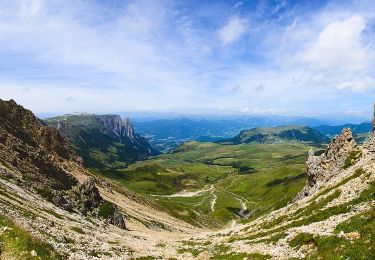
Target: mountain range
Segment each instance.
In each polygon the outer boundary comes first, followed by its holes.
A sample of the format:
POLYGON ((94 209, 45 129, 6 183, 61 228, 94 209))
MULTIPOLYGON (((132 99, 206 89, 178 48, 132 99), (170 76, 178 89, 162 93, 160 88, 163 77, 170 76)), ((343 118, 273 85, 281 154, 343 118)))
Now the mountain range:
POLYGON ((318 131, 312 128, 303 126, 279 126, 281 127, 267 128, 254 128, 242 131, 234 137, 229 139, 220 141, 220 143, 235 144, 243 144, 254 143, 271 144, 287 142, 293 141, 298 142, 302 142, 316 144, 314 145, 328 143, 330 139, 318 131))
POLYGON ((361 124, 328 125, 321 121, 316 119, 308 118, 280 117, 275 116, 271 117, 242 117, 238 116, 228 117, 221 118, 209 117, 204 119, 200 118, 191 118, 147 119, 135 119, 134 124, 136 131, 147 138, 152 146, 161 151, 166 152, 187 141, 192 141, 213 142, 231 138, 237 135, 242 131, 253 128, 269 128, 281 126, 294 126, 292 125, 306 126, 317 130, 329 138, 340 133, 341 129, 348 127, 352 129, 354 134, 358 141, 364 142, 369 135, 366 135, 371 132, 371 124, 366 122, 361 124))

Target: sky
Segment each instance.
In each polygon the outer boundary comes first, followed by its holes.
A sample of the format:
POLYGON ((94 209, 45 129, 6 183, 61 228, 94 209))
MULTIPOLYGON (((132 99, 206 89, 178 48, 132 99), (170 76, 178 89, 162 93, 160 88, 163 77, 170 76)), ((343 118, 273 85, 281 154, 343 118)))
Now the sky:
POLYGON ((107 0, 0 0, 0 99, 13 99, 38 114, 60 114, 76 112, 109 113, 128 111, 138 112, 147 111, 159 112, 264 115, 285 115, 319 117, 345 116, 349 118, 370 119, 375 98, 375 2, 371 0, 344 0, 336 1, 308 0, 272 0, 222 1, 206 0, 194 1, 172 0, 145 1, 107 0))

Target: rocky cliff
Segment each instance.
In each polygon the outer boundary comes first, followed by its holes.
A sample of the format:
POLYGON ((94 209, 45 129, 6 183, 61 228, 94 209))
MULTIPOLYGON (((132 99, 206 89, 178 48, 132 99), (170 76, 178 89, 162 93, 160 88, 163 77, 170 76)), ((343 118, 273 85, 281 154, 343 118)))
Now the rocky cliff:
POLYGON ((119 115, 101 115, 75 114, 73 115, 66 115, 45 120, 46 123, 54 127, 75 147, 77 152, 83 159, 86 166, 96 168, 103 168, 124 167, 127 163, 139 160, 144 160, 153 155, 159 154, 159 152, 151 147, 148 141, 136 133, 129 118, 122 120, 119 115))
POLYGON ((353 164, 362 156, 362 147, 359 147, 355 141, 349 128, 346 128, 342 130, 341 134, 333 138, 331 142, 325 151, 325 152, 320 155, 315 155, 313 150, 310 150, 306 164, 307 168, 308 180, 307 184, 297 197, 295 200, 308 196, 321 188, 322 185, 327 182, 333 177, 339 175, 344 168, 347 168, 353 164))
MULTIPOLYGON (((107 203, 100 195, 93 178, 89 176, 89 174, 81 165, 82 160, 76 154, 72 148, 65 140, 56 129, 46 126, 43 121, 36 118, 31 112, 16 104, 13 100, 7 101, 0 100, 0 162, 2 167, 0 169, 0 175, 8 180, 16 183, 27 190, 37 193, 44 198, 67 211, 90 216, 100 217, 101 208, 107 203)), ((124 228, 125 226, 123 219, 116 213, 116 217, 112 215, 107 217, 109 222, 124 228)), ((108 207, 113 208, 113 212, 118 212, 116 207, 113 203, 108 207)))

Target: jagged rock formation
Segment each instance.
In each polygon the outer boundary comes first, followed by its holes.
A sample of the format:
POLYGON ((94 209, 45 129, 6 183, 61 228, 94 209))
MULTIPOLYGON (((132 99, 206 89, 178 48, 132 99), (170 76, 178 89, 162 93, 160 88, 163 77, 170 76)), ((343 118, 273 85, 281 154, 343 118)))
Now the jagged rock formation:
POLYGON ((372 123, 373 132, 372 135, 368 141, 363 144, 363 147, 367 150, 371 152, 375 152, 375 103, 374 106, 374 114, 373 118, 372 123))
POLYGON ((95 168, 118 167, 124 167, 127 163, 139 160, 145 160, 150 156, 159 154, 159 152, 151 147, 147 140, 136 133, 129 118, 122 120, 119 115, 101 115, 75 114, 73 115, 66 115, 45 120, 46 123, 54 127, 75 147, 77 152, 83 159, 86 166, 95 168))
POLYGON ((360 154, 362 154, 361 147, 359 147, 355 141, 349 128, 346 128, 342 130, 341 134, 333 138, 331 142, 325 151, 325 152, 318 156, 314 155, 314 151, 310 150, 308 158, 306 163, 308 178, 307 184, 297 197, 294 199, 297 200, 306 196, 307 196, 320 189, 321 185, 330 180, 333 176, 338 175, 343 168, 348 166, 354 162, 349 160, 357 160, 360 154))
MULTIPOLYGON (((101 207, 105 202, 99 193, 94 181, 83 168, 81 164, 81 159, 75 153, 71 147, 59 133, 56 129, 47 126, 40 120, 35 117, 31 112, 16 104, 14 100, 6 101, 0 100, 0 163, 6 167, 1 170, 0 174, 4 177, 15 182, 28 190, 38 193, 43 197, 63 209, 85 215, 90 215, 99 217, 101 207)), ((125 226, 122 218, 117 211, 116 214, 108 216, 108 221, 123 227, 125 226)), ((111 204, 114 213, 117 209, 117 206, 111 204)))

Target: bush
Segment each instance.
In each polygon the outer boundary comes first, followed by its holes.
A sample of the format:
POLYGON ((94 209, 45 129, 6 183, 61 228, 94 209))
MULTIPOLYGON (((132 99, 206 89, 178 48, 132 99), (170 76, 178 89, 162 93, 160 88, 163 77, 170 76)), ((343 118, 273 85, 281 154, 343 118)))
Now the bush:
POLYGON ((102 218, 107 219, 114 213, 114 209, 113 204, 107 201, 104 201, 100 207, 99 212, 99 216, 102 218))
POLYGON ((51 190, 46 188, 36 188, 37 193, 49 201, 51 201, 53 197, 53 194, 51 190))

